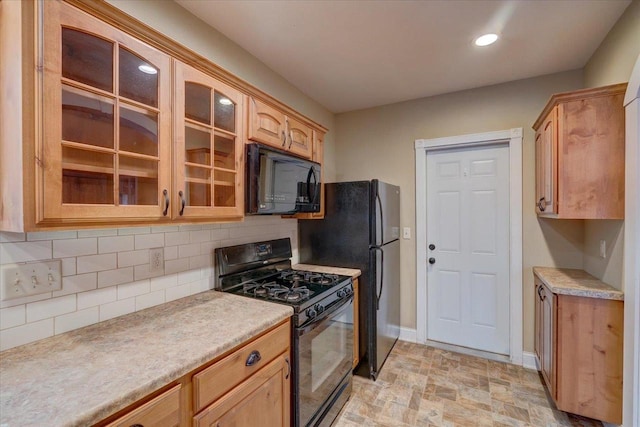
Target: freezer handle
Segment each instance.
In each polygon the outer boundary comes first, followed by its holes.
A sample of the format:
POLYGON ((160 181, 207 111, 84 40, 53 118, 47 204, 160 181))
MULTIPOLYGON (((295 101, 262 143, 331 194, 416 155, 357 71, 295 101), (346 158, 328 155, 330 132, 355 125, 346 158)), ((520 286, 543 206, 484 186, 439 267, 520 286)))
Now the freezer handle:
MULTIPOLYGON (((380 221, 380 245, 384 244, 385 240, 384 239, 384 224, 383 213, 382 202, 379 193, 379 191, 376 191, 376 198, 378 205, 379 209, 380 221)), ((377 243, 377 235, 376 237, 376 245, 377 243)), ((377 224, 376 226, 376 232, 377 230, 377 224)))
MULTIPOLYGON (((384 251, 380 246, 375 246, 371 248, 374 251, 380 251, 381 256, 380 273, 380 285, 378 290, 377 277, 376 278, 376 310, 379 310, 379 304, 382 293, 384 282, 384 251)), ((376 271, 377 274, 377 268, 376 271)))

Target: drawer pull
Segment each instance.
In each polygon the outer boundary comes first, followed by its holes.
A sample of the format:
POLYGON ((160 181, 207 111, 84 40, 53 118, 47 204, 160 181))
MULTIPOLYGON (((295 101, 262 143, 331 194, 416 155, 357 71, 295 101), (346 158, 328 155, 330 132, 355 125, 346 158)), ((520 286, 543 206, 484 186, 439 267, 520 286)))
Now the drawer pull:
POLYGON ((256 364, 261 360, 261 356, 259 351, 255 350, 251 352, 246 361, 246 366, 252 366, 256 364))
POLYGON ((134 424, 129 427, 145 427, 141 424, 134 424))
POLYGON ((290 373, 291 373, 291 369, 290 362, 288 358, 285 358, 285 359, 287 366, 287 373, 285 379, 289 379, 290 373))

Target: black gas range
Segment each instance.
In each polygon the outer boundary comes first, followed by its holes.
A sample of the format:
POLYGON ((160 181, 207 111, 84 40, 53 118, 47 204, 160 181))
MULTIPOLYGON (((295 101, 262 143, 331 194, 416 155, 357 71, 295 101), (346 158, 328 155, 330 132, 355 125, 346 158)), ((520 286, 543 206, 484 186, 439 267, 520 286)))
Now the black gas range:
POLYGON ((353 356, 353 285, 351 277, 291 269, 291 244, 288 238, 215 249, 218 275, 216 286, 217 290, 291 306, 294 311, 292 337, 292 418, 294 426, 329 426, 351 394, 351 372, 353 356))

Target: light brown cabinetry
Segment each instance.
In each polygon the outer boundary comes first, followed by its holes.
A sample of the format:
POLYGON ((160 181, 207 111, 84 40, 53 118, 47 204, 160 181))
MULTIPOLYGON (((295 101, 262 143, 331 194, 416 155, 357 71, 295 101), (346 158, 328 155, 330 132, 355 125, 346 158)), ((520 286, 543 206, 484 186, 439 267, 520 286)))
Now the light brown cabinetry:
POLYGON ((179 378, 174 386, 151 399, 143 398, 140 404, 135 403, 128 408, 100 422, 95 426, 128 426, 136 424, 166 426, 218 426, 231 425, 239 427, 254 427, 259 418, 259 424, 277 427, 288 427, 290 423, 291 396, 290 391, 291 373, 290 354, 291 322, 287 320, 268 331, 247 341, 235 349, 179 378))
POLYGON ((263 143, 289 152, 300 157, 312 159, 313 131, 311 127, 258 99, 249 96, 248 131, 247 139, 263 143))
POLYGON ((108 427, 128 427, 137 425, 148 426, 161 426, 172 427, 179 426, 181 422, 181 412, 180 397, 181 385, 177 385, 146 403, 143 404, 112 422, 106 425, 108 427))
POLYGON ((242 120, 243 96, 239 91, 188 65, 175 61, 175 89, 174 130, 175 144, 174 160, 175 166, 174 177, 175 201, 173 208, 173 217, 198 218, 238 218, 243 216, 243 155, 242 120))
POLYGON ((623 301, 567 295, 554 294, 535 276, 536 297, 535 314, 535 352, 539 359, 544 380, 557 407, 561 410, 620 425, 622 419, 622 369, 623 301))
POLYGON ((535 133, 536 171, 536 211, 540 216, 573 219, 622 219, 624 215, 624 156, 625 134, 623 101, 626 84, 609 86, 553 95, 533 126, 535 133))

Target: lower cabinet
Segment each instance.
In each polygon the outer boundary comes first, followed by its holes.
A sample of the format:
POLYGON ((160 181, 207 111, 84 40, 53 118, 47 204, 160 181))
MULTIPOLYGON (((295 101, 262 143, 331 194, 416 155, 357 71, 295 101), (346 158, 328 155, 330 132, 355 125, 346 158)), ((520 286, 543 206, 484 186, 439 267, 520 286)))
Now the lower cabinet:
POLYGON ((535 307, 535 351, 540 363, 543 378, 558 409, 568 412, 616 424, 622 424, 623 301, 566 295, 554 294, 539 278, 535 277, 536 298, 535 307))
POLYGON ((256 425, 275 427, 290 427, 291 394, 290 390, 291 374, 290 352, 291 324, 288 320, 269 331, 251 339, 229 354, 207 363, 175 381, 168 389, 160 394, 155 393, 96 424, 96 426, 120 427, 139 426, 183 427, 190 426, 217 426, 252 427, 256 425))

